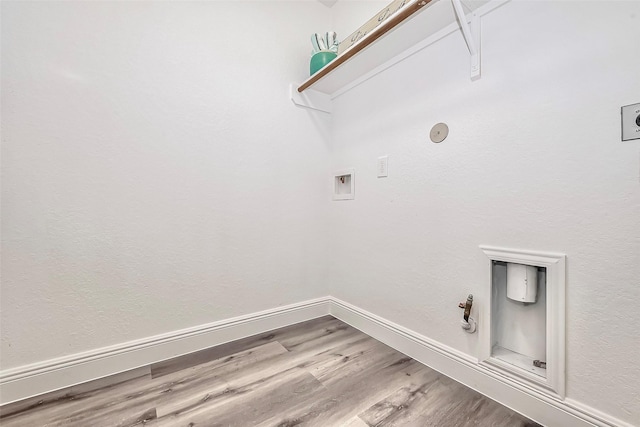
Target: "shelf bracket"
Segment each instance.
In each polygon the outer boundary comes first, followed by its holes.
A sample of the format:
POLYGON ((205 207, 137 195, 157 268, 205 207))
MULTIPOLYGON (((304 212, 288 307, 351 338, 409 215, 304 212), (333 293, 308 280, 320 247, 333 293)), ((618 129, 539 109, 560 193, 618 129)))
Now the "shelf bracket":
POLYGON ((451 0, 456 14, 464 37, 470 53, 470 75, 472 81, 478 80, 481 76, 480 61, 480 17, 475 12, 471 14, 471 26, 468 22, 462 6, 461 0, 451 0))
POLYGON ((298 84, 290 83, 290 97, 293 103, 298 106, 330 114, 332 111, 332 103, 330 95, 311 89, 307 89, 303 92, 298 92, 297 88, 298 84))

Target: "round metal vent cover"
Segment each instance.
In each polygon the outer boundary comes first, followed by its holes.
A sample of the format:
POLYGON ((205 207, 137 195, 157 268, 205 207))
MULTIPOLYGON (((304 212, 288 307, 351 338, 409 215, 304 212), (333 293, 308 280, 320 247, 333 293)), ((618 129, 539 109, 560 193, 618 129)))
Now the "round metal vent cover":
POLYGON ((430 132, 430 136, 431 140, 435 143, 439 143, 445 140, 448 135, 449 130, 448 126, 444 123, 438 123, 434 125, 430 132))

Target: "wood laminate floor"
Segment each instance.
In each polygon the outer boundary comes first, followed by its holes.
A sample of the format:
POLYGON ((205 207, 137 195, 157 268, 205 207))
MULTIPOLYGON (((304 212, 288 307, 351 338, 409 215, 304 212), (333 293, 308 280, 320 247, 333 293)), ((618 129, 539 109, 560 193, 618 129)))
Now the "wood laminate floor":
POLYGON ((537 425, 524 417, 398 352, 338 320, 327 316, 159 363, 127 373, 0 407, 0 427, 55 426, 99 427, 104 426, 194 427, 307 426, 338 427, 390 426, 443 427, 477 426, 529 427, 537 425))

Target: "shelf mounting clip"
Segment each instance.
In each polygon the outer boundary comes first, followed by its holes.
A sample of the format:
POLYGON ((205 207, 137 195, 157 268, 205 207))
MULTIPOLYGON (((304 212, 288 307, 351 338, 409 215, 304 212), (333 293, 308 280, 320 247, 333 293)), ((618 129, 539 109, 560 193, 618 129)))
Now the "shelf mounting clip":
POLYGON ((470 73, 472 81, 478 80, 481 76, 480 61, 480 16, 474 12, 471 13, 470 25, 464 12, 461 0, 452 0, 453 6, 470 54, 470 73))

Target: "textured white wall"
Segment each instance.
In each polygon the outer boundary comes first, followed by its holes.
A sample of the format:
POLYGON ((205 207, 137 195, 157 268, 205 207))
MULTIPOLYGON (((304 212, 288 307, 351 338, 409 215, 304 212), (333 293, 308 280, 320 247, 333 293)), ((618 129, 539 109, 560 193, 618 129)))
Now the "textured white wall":
POLYGON ((332 31, 336 31, 338 35, 338 40, 343 41, 354 32, 391 2, 386 0, 339 0, 332 6, 332 31))
MULTIPOLYGON (((486 258, 478 248, 479 244, 567 253, 567 396, 634 424, 640 419, 640 366, 635 357, 640 345, 632 302, 640 299, 640 141, 620 142, 620 106, 640 101, 640 2, 531 2, 513 1, 485 16, 482 25, 483 78, 475 83, 469 81, 469 57, 461 34, 453 34, 334 100, 332 169, 356 168, 355 201, 331 203, 330 216, 333 243, 329 267, 333 295, 471 355, 477 355, 477 335, 466 335, 458 325, 462 314, 457 305, 469 293, 480 296, 487 287, 486 258), (429 142, 429 130, 436 122, 446 122, 450 128, 449 138, 439 145, 429 142), (389 154, 389 178, 376 178, 376 158, 389 154)), ((476 309, 487 303, 476 297, 476 309)))
POLYGON ((309 33, 330 27, 330 10, 317 2, 2 2, 2 281, 1 348, 3 369, 263 310, 328 294, 324 272, 328 119, 319 116, 315 122, 307 111, 293 107, 287 95, 289 81, 302 81, 308 73, 309 33))
MULTIPOLYGON (((639 344, 630 303, 640 297, 640 142, 620 142, 619 106, 640 101, 639 3, 633 2, 511 2, 483 19, 483 79, 470 83, 467 54, 461 35, 454 34, 335 100, 333 142, 328 143, 329 118, 292 107, 285 93, 289 81, 300 81, 308 71, 309 33, 329 30, 332 10, 314 2, 64 2, 2 2, 2 231, 1 348, 3 369, 222 319, 329 293, 463 351, 476 355, 477 339, 460 331, 458 303, 470 292, 480 296, 487 283, 482 244, 567 253, 567 396, 633 423, 640 418, 640 369, 633 359, 639 344), (330 203, 328 171, 356 167, 356 201, 330 203), (442 145, 430 144, 427 131, 438 121, 448 122, 452 133, 442 145), (389 154, 389 178, 375 178, 376 157, 389 154), (330 242, 330 256, 326 265, 325 248, 330 242)), ((348 15, 332 21, 347 30, 348 15)))

